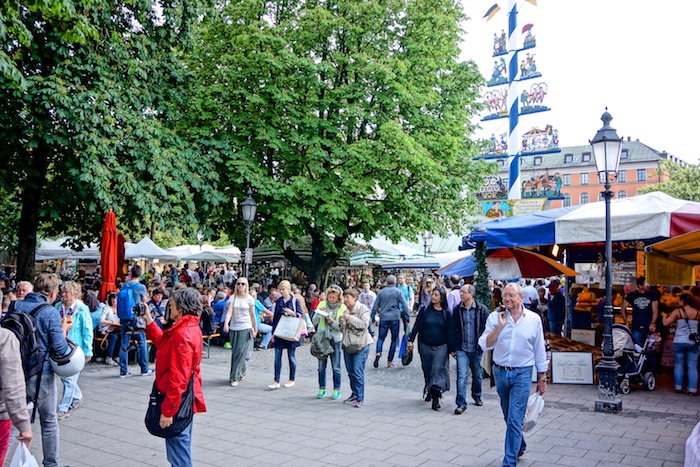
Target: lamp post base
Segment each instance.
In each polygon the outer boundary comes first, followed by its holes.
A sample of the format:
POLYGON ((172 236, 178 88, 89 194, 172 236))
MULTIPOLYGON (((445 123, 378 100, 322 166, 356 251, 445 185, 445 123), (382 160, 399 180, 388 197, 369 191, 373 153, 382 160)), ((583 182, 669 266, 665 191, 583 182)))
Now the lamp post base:
POLYGON ((622 403, 621 399, 617 397, 617 367, 614 361, 607 361, 604 359, 596 368, 598 373, 599 389, 598 399, 595 402, 595 412, 618 413, 622 411, 622 403))

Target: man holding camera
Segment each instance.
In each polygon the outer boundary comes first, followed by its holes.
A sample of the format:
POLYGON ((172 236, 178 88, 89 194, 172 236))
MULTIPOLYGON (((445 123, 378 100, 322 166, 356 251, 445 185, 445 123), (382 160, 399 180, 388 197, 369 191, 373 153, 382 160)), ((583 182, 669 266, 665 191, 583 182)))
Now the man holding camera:
POLYGON ((123 284, 118 296, 117 309, 121 324, 121 344, 119 356, 120 371, 119 378, 125 378, 131 376, 128 370, 128 352, 131 340, 136 340, 138 345, 138 362, 141 368, 141 376, 149 376, 154 374, 154 369, 148 367, 148 355, 144 330, 137 327, 137 313, 149 311, 144 301, 147 296, 146 288, 140 281, 142 270, 140 266, 132 266, 130 280, 123 284))

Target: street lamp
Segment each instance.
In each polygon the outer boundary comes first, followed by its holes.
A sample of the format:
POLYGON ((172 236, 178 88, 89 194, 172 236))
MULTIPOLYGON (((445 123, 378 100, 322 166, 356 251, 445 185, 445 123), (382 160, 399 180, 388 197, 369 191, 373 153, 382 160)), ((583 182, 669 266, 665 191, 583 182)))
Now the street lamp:
POLYGON ((595 403, 595 412, 619 413, 622 409, 622 401, 617 395, 617 367, 613 354, 612 331, 613 316, 612 283, 612 250, 610 202, 614 194, 611 188, 610 177, 617 173, 621 154, 621 139, 610 125, 612 117, 607 111, 600 117, 604 124, 590 143, 592 147, 600 180, 604 185, 605 189, 602 193, 605 201, 605 268, 605 294, 603 348, 603 359, 597 367, 599 384, 598 398, 595 403))
POLYGON ((251 228, 255 218, 257 208, 257 204, 252 197, 252 191, 249 187, 247 196, 241 204, 242 214, 243 219, 246 224, 246 245, 244 269, 244 274, 246 278, 248 278, 249 272, 249 266, 252 262, 252 250, 250 247, 251 228))
POLYGON ((433 241, 433 236, 430 232, 426 232, 423 237, 424 243, 424 257, 427 257, 427 254, 431 249, 433 241))
POLYGON ((197 238, 200 252, 202 251, 202 247, 204 236, 203 232, 200 230, 198 230, 197 234, 197 238))

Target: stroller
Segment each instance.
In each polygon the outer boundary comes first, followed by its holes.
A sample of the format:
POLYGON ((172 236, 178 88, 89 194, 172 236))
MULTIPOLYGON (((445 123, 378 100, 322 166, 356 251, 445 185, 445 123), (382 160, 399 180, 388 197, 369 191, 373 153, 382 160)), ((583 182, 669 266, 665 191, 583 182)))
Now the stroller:
POLYGON ((648 366, 648 354, 653 351, 656 343, 654 335, 649 335, 645 341, 643 349, 634 343, 632 333, 626 326, 619 324, 613 324, 612 329, 613 350, 615 359, 618 365, 617 376, 618 391, 623 395, 629 394, 632 385, 641 386, 645 387, 649 391, 653 391, 656 386, 656 381, 655 376, 648 366))

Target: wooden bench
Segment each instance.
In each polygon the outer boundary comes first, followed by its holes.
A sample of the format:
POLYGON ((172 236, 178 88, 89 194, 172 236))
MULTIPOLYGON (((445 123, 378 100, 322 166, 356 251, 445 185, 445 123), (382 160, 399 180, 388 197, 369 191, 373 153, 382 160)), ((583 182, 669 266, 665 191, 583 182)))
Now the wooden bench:
POLYGON ((202 336, 204 341, 204 345, 206 348, 206 355, 205 357, 203 353, 203 358, 209 358, 210 354, 211 339, 220 337, 222 335, 218 332, 202 336))
MULTIPOLYGON (((93 338, 93 346, 94 354, 97 355, 97 349, 101 349, 101 343, 107 340, 105 336, 101 336, 93 338)), ((146 339, 146 345, 147 353, 150 353, 150 351, 152 344, 151 340, 146 339)), ((138 352, 134 352, 134 356, 133 363, 138 363, 138 352)), ((130 338, 130 344, 134 344, 138 345, 138 340, 133 338, 133 335, 131 340, 130 338)), ((121 337, 120 335, 117 342, 117 346, 121 346, 121 337)))

